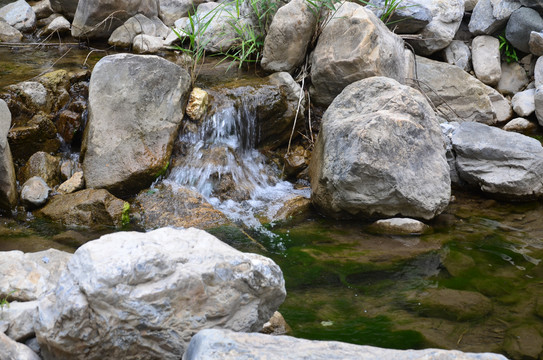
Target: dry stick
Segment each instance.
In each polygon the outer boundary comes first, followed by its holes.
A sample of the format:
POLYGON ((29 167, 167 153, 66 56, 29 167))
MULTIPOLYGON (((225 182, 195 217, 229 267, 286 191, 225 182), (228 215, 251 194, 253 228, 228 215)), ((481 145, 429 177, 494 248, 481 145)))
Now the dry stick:
POLYGON ((64 45, 62 46, 78 46, 81 44, 77 43, 65 43, 61 44, 51 43, 0 43, 0 47, 21 47, 42 46, 48 46, 52 47, 64 45))
MULTIPOLYGON (((304 95, 305 76, 302 77, 302 82, 300 90, 299 99, 296 112, 294 121, 293 126, 289 140, 287 150, 287 154, 291 153, 290 152, 291 142, 295 131, 297 120, 301 106, 302 99, 304 98, 303 93, 304 95)), ((305 70, 307 63, 304 66, 304 76, 305 74, 305 70)))
POLYGON ((262 244, 257 241, 243 230, 243 229, 240 228, 240 231, 250 240, 261 249, 266 252, 267 252, 267 250, 262 244))

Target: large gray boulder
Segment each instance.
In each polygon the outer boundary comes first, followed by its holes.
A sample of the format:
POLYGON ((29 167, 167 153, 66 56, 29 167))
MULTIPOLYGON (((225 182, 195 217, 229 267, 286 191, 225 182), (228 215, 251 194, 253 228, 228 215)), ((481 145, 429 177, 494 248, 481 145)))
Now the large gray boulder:
POLYGON ((262 68, 268 71, 278 72, 282 71, 293 72, 296 68, 302 64, 306 56, 306 51, 315 31, 317 21, 316 10, 311 8, 309 2, 305 0, 294 0, 289 3, 278 10, 273 19, 264 42, 263 55, 261 62, 262 68))
POLYGON ((146 233, 127 232, 107 235, 85 244, 76 251, 62 274, 56 289, 40 301, 36 333, 44 359, 180 359, 193 335, 202 328, 223 328, 238 331, 258 331, 285 299, 284 281, 280 268, 271 260, 259 255, 241 253, 203 231, 191 228, 183 230, 164 228, 146 233))
POLYGON ((543 148, 540 142, 532 138, 520 134, 509 132, 482 124, 465 122, 461 124, 452 134, 452 143, 456 158, 456 168, 460 177, 469 184, 478 188, 487 193, 515 200, 532 199, 543 195, 543 184, 541 180, 543 176, 543 148))
POLYGON ((508 41, 516 48, 526 53, 530 53, 529 41, 531 32, 533 31, 538 32, 543 30, 543 19, 539 13, 535 10, 530 8, 523 7, 514 11, 511 15, 507 24, 505 34, 508 41))
POLYGON ((517 0, 479 0, 475 6, 472 13, 469 24, 469 31, 475 35, 489 35, 494 33, 505 25, 513 12, 522 6, 517 0))
POLYGON ((33 30, 35 26, 36 22, 36 16, 31 6, 24 0, 18 0, 0 8, 0 19, 5 20, 8 24, 12 26, 16 29, 22 32, 27 32, 33 30))
POLYGON ((0 298, 9 297, 15 301, 31 301, 36 300, 55 287, 58 281, 61 272, 64 268, 71 254, 61 251, 53 249, 34 253, 24 253, 20 251, 16 251, 0 252, 0 298))
POLYGON ((323 105, 327 105, 348 85, 356 81, 373 76, 384 76, 392 78, 399 82, 404 83, 406 74, 405 69, 404 44, 401 38, 393 33, 370 11, 361 6, 351 2, 344 2, 323 30, 312 56, 311 62, 312 100, 323 105))
POLYGON ((407 2, 402 2, 400 6, 410 6, 414 7, 421 6, 427 8, 431 14, 431 21, 419 33, 423 39, 412 41, 411 43, 417 54, 427 56, 445 48, 450 44, 459 28, 464 14, 464 0, 443 0, 439 1, 431 0, 411 0, 407 2))
POLYGON ((459 122, 470 121, 492 124, 510 119, 513 114, 509 101, 494 89, 488 86, 456 66, 420 57, 417 57, 417 62, 418 77, 420 81, 420 87, 425 93, 438 111, 438 115, 449 121, 455 121, 459 122))
POLYGON ((357 345, 333 341, 314 341, 286 336, 273 336, 261 334, 247 334, 218 329, 209 329, 201 331, 193 337, 182 360, 239 360, 270 359, 293 360, 303 359, 320 360, 343 359, 378 360, 384 359, 407 360, 507 360, 504 356, 490 353, 465 353, 460 351, 431 349, 419 350, 396 350, 357 345))
POLYGON ((63 15, 69 20, 72 21, 74 18, 77 8, 79 1, 80 0, 50 0, 51 7, 54 11, 63 15))
POLYGON ((90 38, 108 38, 114 30, 129 18, 139 13, 149 17, 155 17, 159 15, 159 7, 158 0, 118 0, 114 1, 108 0, 80 0, 77 7, 72 24, 72 36, 77 38, 81 37, 90 38))
POLYGON ((21 343, 16 342, 0 331, 0 350, 1 348, 0 356, 0 360, 41 360, 40 357, 27 346, 21 343))
POLYGON ((106 56, 96 64, 90 80, 88 105, 89 113, 88 122, 84 135, 82 152, 84 157, 83 164, 86 186, 90 188, 105 188, 117 196, 136 193, 140 190, 149 186, 168 165, 174 141, 181 123, 190 87, 190 77, 184 69, 160 57, 125 54, 106 56))
POLYGON ((394 216, 400 214, 404 216, 429 219, 443 211, 448 204, 450 196, 450 184, 449 168, 445 155, 445 145, 435 113, 421 93, 392 79, 381 77, 372 77, 349 85, 332 103, 324 114, 318 139, 311 159, 310 172, 313 204, 324 213, 336 218, 375 216, 394 216))
POLYGON ((17 203, 17 199, 18 195, 17 191, 15 171, 8 141, 8 134, 11 127, 11 114, 6 102, 0 99, 0 209, 9 210, 13 208, 17 203))

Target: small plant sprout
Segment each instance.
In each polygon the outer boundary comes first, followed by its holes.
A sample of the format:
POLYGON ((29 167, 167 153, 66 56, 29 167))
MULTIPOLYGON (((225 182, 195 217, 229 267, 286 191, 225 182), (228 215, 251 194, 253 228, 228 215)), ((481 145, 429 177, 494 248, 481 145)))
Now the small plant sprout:
POLYGON ((507 63, 518 62, 519 60, 515 49, 506 38, 503 34, 498 37, 500 41, 499 49, 500 49, 504 56, 507 63))

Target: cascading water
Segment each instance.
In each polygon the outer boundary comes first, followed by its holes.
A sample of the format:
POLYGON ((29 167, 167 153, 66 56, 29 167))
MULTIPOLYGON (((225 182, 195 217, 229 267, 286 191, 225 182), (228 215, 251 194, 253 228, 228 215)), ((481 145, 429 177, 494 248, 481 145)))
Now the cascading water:
POLYGON ((174 161, 171 174, 164 182, 174 186, 184 186, 192 188, 203 194, 210 203, 233 221, 240 222, 249 227, 258 228, 260 224, 259 218, 271 220, 286 201, 296 196, 310 197, 309 189, 297 190, 292 183, 280 180, 279 170, 273 164, 267 163, 266 158, 256 149, 259 133, 257 122, 255 98, 235 97, 216 91, 209 91, 213 100, 210 111, 198 129, 185 129, 178 140, 182 146, 183 156, 174 161))

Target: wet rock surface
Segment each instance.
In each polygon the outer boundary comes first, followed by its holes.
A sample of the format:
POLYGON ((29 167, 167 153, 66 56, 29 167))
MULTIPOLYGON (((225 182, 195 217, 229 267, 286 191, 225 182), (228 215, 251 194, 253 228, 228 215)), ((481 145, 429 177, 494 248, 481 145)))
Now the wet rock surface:
POLYGON ((8 140, 8 133, 11 126, 11 114, 7 105, 4 101, 0 99, 0 208, 6 210, 13 208, 16 204, 17 200, 17 195, 15 171, 13 164, 11 152, 8 140))

